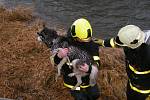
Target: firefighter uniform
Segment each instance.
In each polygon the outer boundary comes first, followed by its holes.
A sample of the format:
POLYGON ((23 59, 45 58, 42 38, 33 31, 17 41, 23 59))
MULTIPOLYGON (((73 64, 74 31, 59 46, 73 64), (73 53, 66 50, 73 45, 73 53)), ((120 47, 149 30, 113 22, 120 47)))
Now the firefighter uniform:
MULTIPOLYGON (((88 76, 82 77, 82 85, 81 83, 80 87, 76 88, 76 90, 70 90, 70 91, 72 95, 77 100, 96 100, 99 96, 100 95, 99 90, 97 85, 93 86, 90 86, 89 83, 89 74, 88 76)), ((86 51, 89 54, 93 57, 93 64, 97 63, 99 67, 100 64, 99 53, 99 46, 98 44, 93 42, 92 40, 89 42, 81 42, 83 43, 74 40, 72 39, 70 40, 69 41, 70 44, 79 48, 82 50, 86 51)), ((64 81, 64 86, 65 86, 71 89, 72 88, 76 85, 77 81, 76 77, 75 76, 71 77, 68 76, 68 74, 72 73, 72 69, 69 68, 69 64, 67 63, 62 66, 62 73, 64 81)), ((60 64, 58 63, 62 60, 56 55, 54 58, 55 65, 56 64, 60 64)), ((91 66, 90 69, 87 73, 90 73, 91 71, 91 66)), ((74 59, 70 59, 71 62, 74 59)))
MULTIPOLYGON (((143 43, 138 47, 134 49, 124 46, 123 48, 124 50, 126 62, 126 70, 129 80, 128 78, 127 91, 127 99, 130 100, 144 100, 150 96, 150 31, 145 31, 145 36, 144 43, 143 43)), ((119 46, 115 44, 116 38, 111 38, 109 39, 105 39, 101 45, 105 46, 106 47, 117 47, 119 46)))

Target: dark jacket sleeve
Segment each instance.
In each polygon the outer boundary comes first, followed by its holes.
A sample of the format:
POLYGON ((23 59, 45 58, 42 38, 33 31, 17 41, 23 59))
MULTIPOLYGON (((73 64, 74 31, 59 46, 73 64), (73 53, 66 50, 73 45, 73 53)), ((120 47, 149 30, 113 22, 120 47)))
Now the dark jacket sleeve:
POLYGON ((116 45, 115 42, 114 38, 109 38, 102 40, 104 39, 99 39, 95 38, 92 40, 100 46, 105 47, 112 47, 113 48, 118 46, 116 45))
POLYGON ((104 47, 110 47, 114 48, 118 46, 115 44, 115 42, 114 38, 109 38, 104 40, 104 45, 103 43, 104 47))

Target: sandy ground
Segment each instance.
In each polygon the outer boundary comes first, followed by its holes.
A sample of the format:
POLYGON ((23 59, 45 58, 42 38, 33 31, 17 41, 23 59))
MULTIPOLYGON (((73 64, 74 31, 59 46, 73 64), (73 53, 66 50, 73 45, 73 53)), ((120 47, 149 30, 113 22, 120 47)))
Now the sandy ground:
MULTIPOLYGON (((36 34, 41 28, 43 21, 36 16, 33 16, 32 9, 22 8, 10 9, 6 9, 0 6, 0 97, 5 98, 9 98, 14 99, 20 96, 24 100, 73 100, 68 91, 69 90, 64 87, 63 86, 61 77, 56 83, 54 79, 55 77, 55 70, 52 66, 49 59, 50 55, 50 51, 48 49, 45 45, 38 42, 36 38, 36 34)), ((99 77, 97 81, 100 87, 101 91, 101 96, 98 100, 126 100, 126 93, 125 95, 127 76, 125 70, 124 59, 124 55, 122 49, 100 48, 101 67, 99 71, 99 77)))

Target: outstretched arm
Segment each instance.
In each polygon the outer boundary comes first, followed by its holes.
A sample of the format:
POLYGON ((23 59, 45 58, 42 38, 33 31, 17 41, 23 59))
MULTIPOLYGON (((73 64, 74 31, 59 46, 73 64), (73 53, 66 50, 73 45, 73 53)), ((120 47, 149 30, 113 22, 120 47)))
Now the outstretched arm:
POLYGON ((104 40, 102 39, 94 38, 93 41, 98 44, 100 45, 98 46, 106 47, 110 47, 114 48, 119 47, 115 42, 115 37, 111 38, 105 39, 104 40))

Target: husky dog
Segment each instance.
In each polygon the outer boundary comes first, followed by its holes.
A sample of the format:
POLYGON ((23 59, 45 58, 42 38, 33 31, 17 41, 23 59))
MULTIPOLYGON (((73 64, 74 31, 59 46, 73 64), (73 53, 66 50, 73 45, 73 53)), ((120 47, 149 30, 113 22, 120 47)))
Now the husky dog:
POLYGON ((57 77, 60 76, 61 72, 60 71, 62 66, 67 62, 68 62, 71 67, 71 65, 70 61, 71 61, 75 59, 84 59, 84 60, 89 66, 93 61, 92 57, 86 52, 87 51, 82 50, 79 48, 70 44, 69 43, 69 38, 64 36, 61 36, 57 35, 57 32, 55 30, 46 28, 45 26, 42 31, 37 33, 38 35, 38 40, 42 41, 43 42, 48 46, 46 47, 49 47, 52 53, 51 59, 52 58, 57 54, 60 49, 64 48, 68 48, 69 51, 66 58, 65 56, 57 66, 58 72, 58 73, 56 77, 56 81, 57 79, 57 77))

